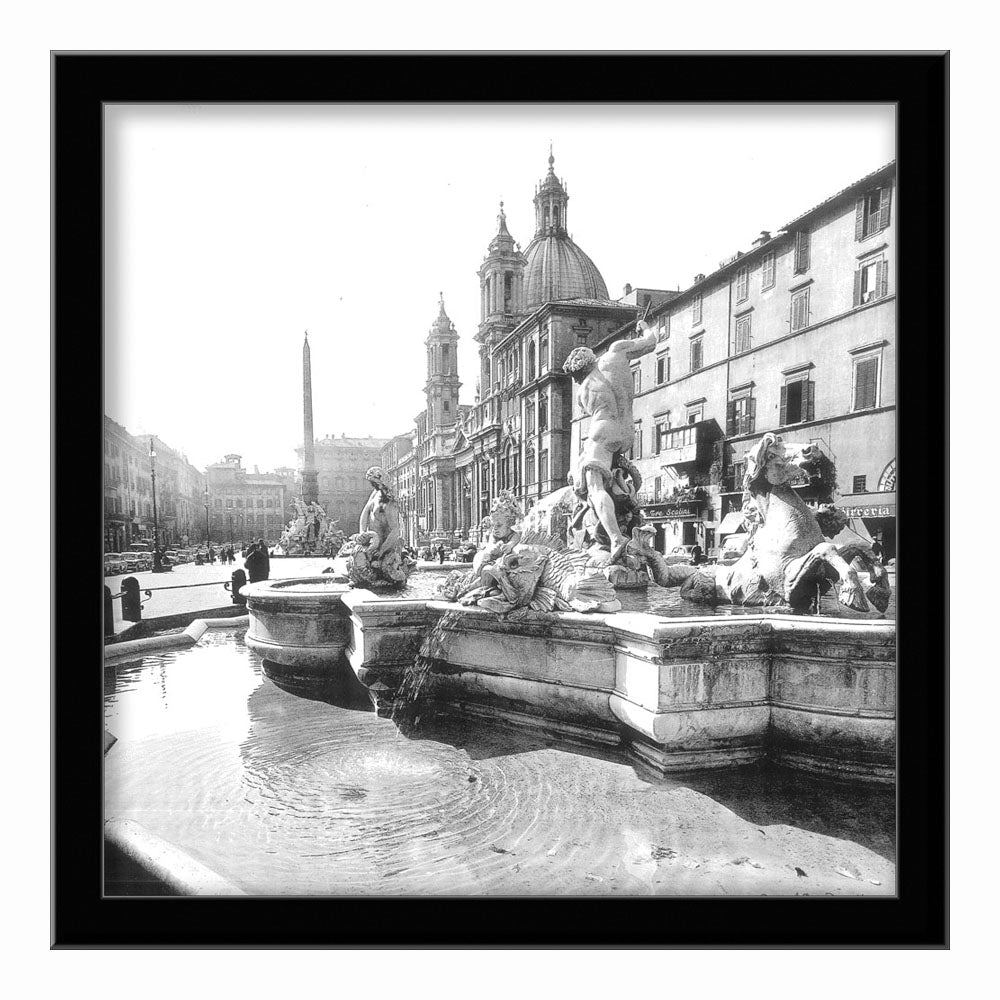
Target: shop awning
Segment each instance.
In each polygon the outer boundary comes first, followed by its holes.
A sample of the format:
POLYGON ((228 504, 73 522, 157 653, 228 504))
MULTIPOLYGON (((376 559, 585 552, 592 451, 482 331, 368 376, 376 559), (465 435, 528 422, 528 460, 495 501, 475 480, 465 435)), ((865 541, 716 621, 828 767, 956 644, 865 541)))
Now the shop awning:
POLYGON ((718 530, 718 537, 737 532, 746 530, 745 520, 742 514, 736 511, 730 511, 723 519, 718 530))
POLYGON ((838 546, 862 543, 870 546, 872 539, 861 518, 850 518, 847 526, 832 539, 833 544, 838 546))

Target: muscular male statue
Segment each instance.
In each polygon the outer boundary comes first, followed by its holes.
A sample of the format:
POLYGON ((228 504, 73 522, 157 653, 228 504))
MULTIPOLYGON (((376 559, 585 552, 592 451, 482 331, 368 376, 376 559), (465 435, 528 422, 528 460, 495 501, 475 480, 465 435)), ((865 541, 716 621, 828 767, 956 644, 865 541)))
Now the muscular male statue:
POLYGON ((619 561, 629 540, 621 532, 615 513, 615 503, 610 493, 613 460, 616 454, 628 450, 632 445, 634 433, 632 405, 633 389, 630 361, 652 351, 657 343, 657 335, 640 319, 636 327, 642 337, 615 342, 599 359, 590 348, 582 347, 572 350, 563 367, 580 387, 578 397, 583 412, 590 416, 589 434, 574 470, 574 482, 577 495, 588 498, 611 543, 611 562, 619 561))

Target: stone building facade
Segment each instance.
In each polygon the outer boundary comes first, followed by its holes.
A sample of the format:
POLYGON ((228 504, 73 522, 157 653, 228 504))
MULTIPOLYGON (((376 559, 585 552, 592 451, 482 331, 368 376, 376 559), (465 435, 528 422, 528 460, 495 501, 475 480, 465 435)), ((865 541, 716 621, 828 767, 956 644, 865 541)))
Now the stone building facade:
MULTIPOLYGON (((365 478, 366 469, 380 465, 382 448, 386 445, 388 439, 371 437, 349 437, 342 433, 341 436, 329 435, 321 439, 316 439, 314 444, 315 464, 318 484, 319 502, 325 509, 329 518, 337 521, 341 530, 348 536, 357 532, 361 512, 370 494, 370 489, 365 478)), ((297 448, 301 470, 304 459, 303 448, 297 448)))
MULTIPOLYGON (((889 163, 793 219, 775 237, 764 231, 748 250, 725 260, 712 275, 698 275, 688 289, 652 310, 648 320, 660 333, 657 351, 633 362, 635 435, 632 456, 643 475, 643 514, 657 527, 656 543, 662 552, 677 544, 699 543, 709 554, 739 521, 743 457, 750 443, 769 430, 789 440, 815 442, 837 463, 839 503, 853 517, 855 529, 880 540, 888 558, 895 555, 895 254, 894 163, 889 163)), ((588 422, 575 405, 572 421, 573 448, 581 449, 588 422)), ((634 326, 608 337, 599 348, 634 332, 634 326)))
POLYGON ((154 435, 132 435, 121 425, 104 415, 104 547, 106 552, 120 552, 137 542, 152 543, 154 537, 152 461, 155 461, 157 521, 160 544, 170 547, 187 544, 187 540, 195 537, 203 510, 205 476, 187 461, 186 457, 154 435), (155 451, 155 460, 151 456, 151 440, 155 451))
MULTIPOLYGON (((207 501, 209 538, 214 544, 241 544, 246 541, 263 537, 268 544, 274 544, 280 537, 287 516, 286 509, 289 502, 284 477, 273 473, 249 472, 242 467, 240 454, 227 454, 222 461, 207 466, 207 481, 207 501)), ((200 541, 205 539, 205 524, 199 534, 200 541)))

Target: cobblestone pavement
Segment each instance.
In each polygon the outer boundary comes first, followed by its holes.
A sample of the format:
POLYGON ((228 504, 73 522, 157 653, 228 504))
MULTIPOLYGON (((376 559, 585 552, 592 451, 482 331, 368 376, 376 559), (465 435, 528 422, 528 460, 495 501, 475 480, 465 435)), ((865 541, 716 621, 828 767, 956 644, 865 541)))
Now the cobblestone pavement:
MULTIPOLYGON (((231 605, 231 593, 222 586, 230 581, 233 571, 243 568, 243 559, 238 557, 233 564, 215 564, 198 566, 193 563, 177 565, 170 572, 159 574, 144 572, 105 577, 104 584, 110 588, 113 596, 120 591, 122 579, 133 575, 138 581, 141 591, 152 590, 152 596, 147 598, 143 592, 143 618, 154 618, 231 605)), ((272 558, 270 564, 270 579, 317 575, 332 563, 328 558, 272 558)), ((121 600, 114 600, 115 632, 122 630, 121 600)))

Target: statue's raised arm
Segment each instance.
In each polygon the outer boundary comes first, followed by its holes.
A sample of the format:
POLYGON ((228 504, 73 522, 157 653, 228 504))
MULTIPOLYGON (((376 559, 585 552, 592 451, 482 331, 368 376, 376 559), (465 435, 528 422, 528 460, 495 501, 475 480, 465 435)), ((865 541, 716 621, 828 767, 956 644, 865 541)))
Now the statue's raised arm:
POLYGON ((617 341, 608 348, 608 352, 623 353, 630 359, 645 355, 654 349, 658 341, 656 333, 643 319, 637 320, 636 329, 642 334, 639 338, 617 341))

